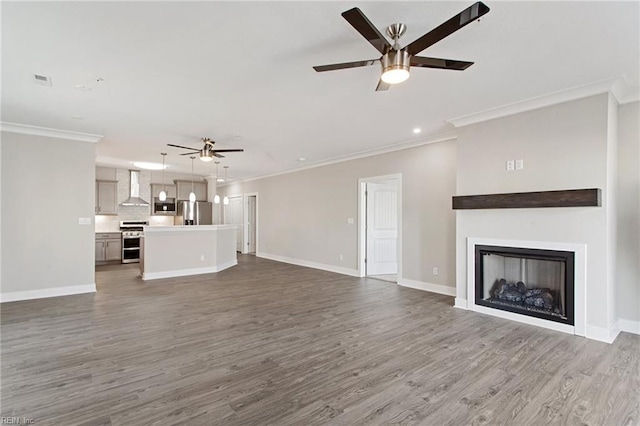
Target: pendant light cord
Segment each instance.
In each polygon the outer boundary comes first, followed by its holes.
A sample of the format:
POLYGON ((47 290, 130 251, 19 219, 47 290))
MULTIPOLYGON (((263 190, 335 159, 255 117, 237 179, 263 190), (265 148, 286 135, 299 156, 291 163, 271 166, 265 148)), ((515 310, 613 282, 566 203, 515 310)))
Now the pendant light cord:
POLYGON ((166 185, 164 179, 165 162, 165 158, 167 154, 168 153, 161 153, 162 157, 163 157, 162 170, 162 176, 163 190, 166 194, 166 185))
POLYGON ((192 156, 191 158, 192 162, 192 179, 192 191, 191 191, 193 194, 194 190, 194 180, 193 182, 194 174, 194 161, 195 157, 192 156))

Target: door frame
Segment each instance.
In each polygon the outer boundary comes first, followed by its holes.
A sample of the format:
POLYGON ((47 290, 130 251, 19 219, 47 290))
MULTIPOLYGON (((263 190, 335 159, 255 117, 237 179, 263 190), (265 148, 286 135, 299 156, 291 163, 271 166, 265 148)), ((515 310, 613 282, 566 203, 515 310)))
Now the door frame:
MULTIPOLYGON (((222 207, 224 214, 223 219, 223 224, 227 224, 227 214, 229 210, 231 203, 231 199, 239 199, 243 210, 242 215, 242 221, 244 221, 245 215, 244 208, 245 210, 244 195, 242 194, 237 194, 233 195, 226 195, 230 202, 228 205, 225 205, 221 202, 220 204, 222 207)), ((240 244, 241 248, 243 248, 244 241, 241 241, 240 244)), ((241 223, 242 227, 244 234, 244 222, 241 223)), ((244 240, 244 235, 242 236, 243 240, 244 240)), ((242 250, 240 253, 244 253, 242 250)))
POLYGON ((358 178, 358 187, 359 185, 358 197, 358 277, 366 277, 366 265, 365 261, 366 251, 366 214, 367 210, 365 192, 367 183, 376 183, 383 180, 395 180, 397 188, 397 239, 396 243, 397 257, 397 272, 398 277, 397 281, 400 282, 402 277, 402 173, 393 174, 363 178, 358 178))
POLYGON ((255 196, 255 227, 256 231, 255 240, 255 255, 259 252, 258 248, 259 222, 259 211, 258 207, 259 203, 259 197, 257 192, 243 194, 243 233, 242 252, 240 252, 244 254, 249 253, 247 248, 248 244, 249 232, 249 197, 255 196))

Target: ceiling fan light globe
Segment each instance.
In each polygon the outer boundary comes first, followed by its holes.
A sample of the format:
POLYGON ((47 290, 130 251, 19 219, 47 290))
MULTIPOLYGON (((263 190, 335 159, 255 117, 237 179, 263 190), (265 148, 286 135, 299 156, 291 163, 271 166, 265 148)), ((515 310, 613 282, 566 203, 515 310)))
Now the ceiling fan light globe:
POLYGON ((408 52, 404 51, 398 51, 392 50, 383 56, 381 62, 383 72, 381 78, 382 81, 388 84, 397 84, 409 79, 410 60, 410 56, 408 52))
POLYGON ((220 204, 220 196, 216 194, 214 197, 214 203, 216 204, 220 204))
POLYGON ((382 81, 389 84, 397 84, 403 82, 409 78, 410 74, 408 69, 400 68, 395 69, 389 69, 384 72, 381 77, 382 81))
POLYGON ((223 204, 225 205, 229 205, 229 199, 226 195, 223 199, 223 204))
POLYGON ((200 160, 204 162, 208 162, 213 161, 214 157, 213 153, 209 148, 208 150, 208 145, 200 151, 200 160))
POLYGON ((158 197, 160 201, 166 201, 167 198, 167 194, 164 190, 160 192, 158 197))
POLYGON ((196 196, 194 192, 191 192, 189 195, 189 201, 191 202, 195 202, 196 200, 196 196))

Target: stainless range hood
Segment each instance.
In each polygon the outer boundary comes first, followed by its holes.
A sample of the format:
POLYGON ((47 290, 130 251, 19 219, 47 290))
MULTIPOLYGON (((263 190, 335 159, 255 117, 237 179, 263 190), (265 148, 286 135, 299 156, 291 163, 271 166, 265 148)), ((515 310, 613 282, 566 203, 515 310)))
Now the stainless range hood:
POLYGON ((130 197, 125 200, 121 205, 124 206, 149 206, 149 203, 141 198, 140 197, 139 186, 140 188, 139 182, 140 172, 136 170, 130 170, 130 197))

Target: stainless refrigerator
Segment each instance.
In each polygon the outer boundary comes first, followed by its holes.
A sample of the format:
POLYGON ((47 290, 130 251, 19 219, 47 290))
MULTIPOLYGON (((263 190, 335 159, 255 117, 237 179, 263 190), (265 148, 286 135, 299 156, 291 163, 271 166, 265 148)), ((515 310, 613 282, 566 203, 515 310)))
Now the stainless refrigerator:
POLYGON ((194 202, 178 200, 177 203, 177 210, 174 222, 175 225, 212 225, 212 203, 208 202, 198 201, 194 202))

